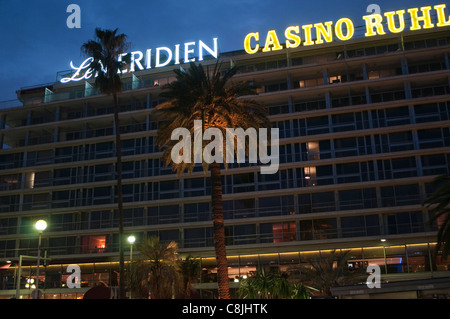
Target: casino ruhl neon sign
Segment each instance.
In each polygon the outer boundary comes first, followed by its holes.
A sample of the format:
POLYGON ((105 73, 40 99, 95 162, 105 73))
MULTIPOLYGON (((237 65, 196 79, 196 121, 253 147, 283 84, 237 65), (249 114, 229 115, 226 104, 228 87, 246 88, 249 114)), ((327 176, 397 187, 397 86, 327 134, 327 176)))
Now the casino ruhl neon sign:
MULTIPOLYGON (((406 30, 405 19, 409 16, 411 24, 408 29, 412 31, 440 27, 450 26, 450 20, 445 13, 446 7, 445 3, 433 7, 429 6, 386 12, 382 15, 378 14, 367 15, 362 17, 364 22, 366 31, 364 36, 368 37, 386 34, 387 31, 391 33, 400 33, 406 30), (432 23, 431 16, 433 10, 436 14, 437 18, 437 24, 432 23)), ((309 24, 301 26, 289 26, 284 30, 285 48, 295 48, 301 45, 305 46, 309 46, 332 42, 336 39, 343 41, 351 40, 354 37, 355 29, 353 21, 347 18, 342 18, 335 22, 329 21, 323 23, 309 24)), ((248 33, 244 40, 244 49, 246 53, 253 54, 260 51, 265 52, 275 51, 284 49, 275 30, 268 31, 264 42, 260 42, 260 36, 259 32, 248 33)))

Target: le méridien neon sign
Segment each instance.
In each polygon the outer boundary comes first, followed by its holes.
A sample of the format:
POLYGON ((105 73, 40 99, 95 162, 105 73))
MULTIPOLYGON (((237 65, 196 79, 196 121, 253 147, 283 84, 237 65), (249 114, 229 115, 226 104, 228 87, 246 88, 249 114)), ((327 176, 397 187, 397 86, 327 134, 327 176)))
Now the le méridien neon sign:
MULTIPOLYGON (((352 20, 348 18, 342 18, 335 22, 329 21, 323 23, 309 24, 298 26, 288 26, 284 32, 284 48, 280 40, 276 30, 269 30, 266 35, 264 42, 260 42, 260 32, 254 32, 248 33, 244 39, 244 51, 249 54, 254 54, 261 51, 266 52, 281 50, 287 48, 296 48, 301 45, 306 46, 310 46, 333 42, 337 39, 343 41, 351 40, 355 34, 355 26, 352 20)), ((408 30, 412 31, 450 26, 450 19, 446 14, 446 4, 432 6, 386 12, 383 14, 371 14, 362 17, 365 27, 365 37, 369 37, 386 34, 387 32, 394 33, 400 33, 408 30), (433 23, 431 17, 432 12, 436 14, 437 24, 433 23), (410 24, 409 28, 406 27, 405 20, 410 17, 410 24)))
MULTIPOLYGON (((131 62, 130 61, 129 69, 122 70, 121 73, 131 73, 136 71, 154 68, 160 68, 168 65, 172 63, 176 65, 180 64, 194 62, 197 58, 193 55, 198 54, 198 61, 203 61, 206 55, 210 55, 216 59, 219 57, 217 38, 213 38, 211 47, 201 40, 197 42, 187 42, 182 45, 176 44, 173 49, 168 47, 159 47, 154 50, 148 49, 145 51, 135 51, 128 53, 124 53, 118 56, 118 61, 122 61, 124 56, 129 54, 131 62)), ((87 80, 95 75, 90 67, 91 62, 93 61, 93 57, 88 57, 78 66, 74 65, 73 61, 70 62, 70 65, 73 70, 71 76, 60 79, 60 83, 67 83, 73 81, 87 80)))

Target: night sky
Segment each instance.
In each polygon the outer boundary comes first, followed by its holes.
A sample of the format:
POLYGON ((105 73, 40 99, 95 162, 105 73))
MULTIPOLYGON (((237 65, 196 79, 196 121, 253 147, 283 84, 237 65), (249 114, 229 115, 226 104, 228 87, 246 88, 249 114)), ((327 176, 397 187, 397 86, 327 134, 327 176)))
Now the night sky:
POLYGON ((24 87, 54 82, 58 71, 70 70, 70 60, 78 65, 86 58, 81 55, 80 48, 83 43, 94 38, 94 28, 112 29, 119 28, 119 33, 125 33, 132 44, 132 50, 144 50, 165 46, 173 48, 175 44, 201 40, 210 45, 214 37, 218 38, 219 52, 225 52, 243 49, 243 41, 246 33, 259 31, 263 37, 263 41, 268 30, 274 29, 282 36, 286 27, 293 25, 300 25, 329 21, 336 21, 344 17, 350 18, 356 26, 363 24, 362 16, 366 14, 367 5, 374 3, 378 4, 383 12, 429 5, 444 4, 449 5, 448 0, 413 0, 365 1, 343 0, 326 1, 278 0, 274 1, 232 0, 223 1, 215 0, 204 1, 196 0, 187 1, 163 0, 98 1, 90 0, 0 0, 0 58, 2 62, 0 74, 0 101, 17 99, 15 91, 24 87), (81 6, 81 28, 67 28, 66 21, 71 13, 65 11, 71 3, 81 6))

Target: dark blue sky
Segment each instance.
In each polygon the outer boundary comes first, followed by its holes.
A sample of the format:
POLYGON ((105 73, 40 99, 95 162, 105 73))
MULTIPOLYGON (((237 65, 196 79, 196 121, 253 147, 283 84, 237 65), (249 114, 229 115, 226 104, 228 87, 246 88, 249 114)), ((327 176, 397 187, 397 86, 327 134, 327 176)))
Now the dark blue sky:
POLYGON ((127 1, 83 0, 0 0, 0 60, 2 61, 0 75, 0 101, 16 99, 15 91, 23 87, 47 83, 56 81, 56 72, 70 69, 70 60, 79 65, 84 59, 80 52, 81 45, 86 41, 94 38, 94 31, 96 27, 112 29, 119 28, 119 32, 127 34, 129 40, 133 45, 132 49, 144 51, 149 48, 165 46, 172 47, 178 43, 202 40, 207 44, 212 43, 212 38, 217 37, 220 52, 239 50, 243 48, 243 39, 247 33, 259 31, 262 35, 273 28, 282 35, 286 26, 332 21, 345 17, 352 19, 355 25, 362 25, 367 6, 373 3, 378 4, 383 12, 444 3, 448 4, 448 0, 371 0, 367 1, 343 0, 326 1, 278 0, 229 0, 225 1, 217 0, 202 1, 198 0, 183 1, 177 0, 131 0, 127 1), (74 3, 81 7, 81 29, 69 29, 66 24, 67 17, 71 14, 66 12, 68 5, 74 3))

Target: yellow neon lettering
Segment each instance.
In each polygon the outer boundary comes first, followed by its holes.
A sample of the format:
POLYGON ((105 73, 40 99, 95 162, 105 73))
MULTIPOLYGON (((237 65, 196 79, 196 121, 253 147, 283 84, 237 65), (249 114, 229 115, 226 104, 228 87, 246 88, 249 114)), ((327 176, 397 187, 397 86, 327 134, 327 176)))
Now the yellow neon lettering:
POLYGON ((285 32, 286 44, 286 48, 294 48, 298 47, 301 43, 301 40, 300 36, 296 35, 300 33, 299 26, 291 26, 287 28, 286 28, 285 32), (295 34, 291 33, 293 32, 297 33, 295 34))
POLYGON ((253 38, 256 40, 254 41, 259 41, 259 32, 256 32, 247 34, 244 40, 244 48, 246 52, 246 53, 251 54, 257 53, 259 49, 259 45, 257 42, 254 49, 251 48, 251 39, 253 38))
POLYGON ((282 46, 280 44, 275 30, 269 30, 267 34, 265 45, 262 51, 264 52, 268 52, 272 50, 274 51, 277 50, 281 50, 282 48, 282 46), (269 48, 272 46, 273 46, 273 48, 269 48))
POLYGON ((434 6, 435 11, 436 9, 438 21, 437 26, 438 27, 450 26, 450 17, 447 21, 446 18, 445 11, 446 5, 445 4, 439 5, 434 6))
POLYGON ((314 25, 310 24, 308 25, 303 25, 302 28, 304 31, 304 41, 303 45, 305 46, 314 45, 314 43, 312 40, 311 30, 313 26, 314 25))
POLYGON ((384 14, 386 17, 389 31, 393 33, 399 33, 403 31, 405 27, 405 22, 404 18, 405 10, 401 10, 397 11, 387 12, 384 14), (394 16, 398 14, 399 23, 399 27, 397 29, 394 16))
POLYGON ((332 29, 333 22, 331 21, 327 21, 329 22, 325 22, 326 28, 325 27, 322 23, 317 23, 313 25, 316 29, 316 37, 317 39, 315 43, 320 44, 324 43, 323 39, 327 42, 332 42, 333 40, 333 27, 332 29))
POLYGON ((339 39, 344 41, 352 38, 354 34, 355 29, 353 23, 350 19, 346 18, 342 18, 336 22, 335 29, 336 37, 339 39), (347 34, 344 36, 342 28, 343 23, 344 25, 345 23, 347 31, 347 34))
POLYGON ((409 14, 410 12, 411 20, 411 25, 410 30, 420 30, 421 28, 419 22, 419 21, 423 21, 424 23, 423 27, 424 29, 433 28, 434 24, 431 23, 431 19, 430 14, 431 6, 427 6, 429 7, 421 7, 420 9, 421 10, 423 14, 420 18, 418 15, 418 9, 416 8, 408 9, 409 14))
POLYGON ((366 30, 365 37, 374 36, 378 34, 383 36, 385 33, 382 23, 383 19, 381 15, 377 14, 373 14, 369 15, 363 16, 364 21, 365 20, 366 26, 366 30), (373 30, 376 29, 376 32, 373 30))

